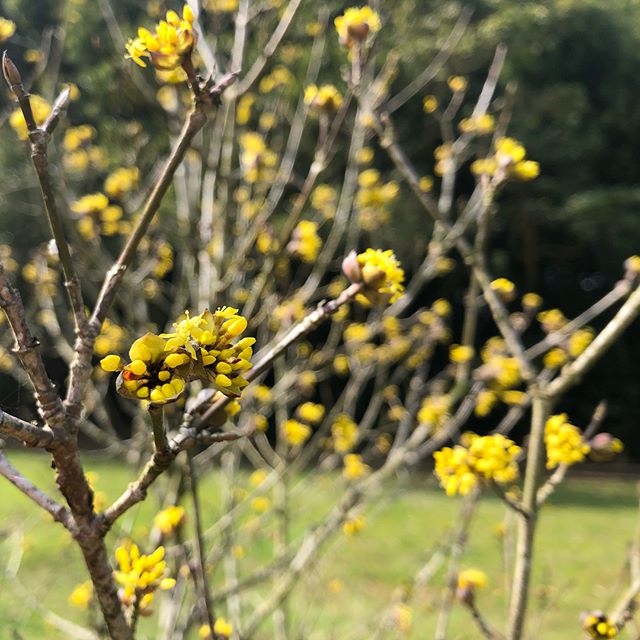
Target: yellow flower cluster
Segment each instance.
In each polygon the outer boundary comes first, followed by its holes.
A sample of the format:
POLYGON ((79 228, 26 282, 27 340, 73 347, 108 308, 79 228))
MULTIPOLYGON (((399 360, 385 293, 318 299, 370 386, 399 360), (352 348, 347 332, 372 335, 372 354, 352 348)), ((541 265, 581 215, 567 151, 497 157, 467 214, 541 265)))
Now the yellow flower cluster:
POLYGON ((474 488, 479 480, 492 481, 502 485, 516 482, 519 473, 517 462, 521 449, 511 440, 500 434, 482 436, 472 433, 467 433, 463 437, 460 444, 452 448, 446 447, 439 451, 434 453, 435 465, 435 472, 448 497, 457 494, 466 495, 474 488))
POLYGON ((295 82, 295 78, 289 69, 282 65, 276 65, 271 72, 271 73, 262 78, 259 84, 259 89, 260 93, 269 93, 279 88, 289 86, 295 82))
POLYGON ((157 69, 170 70, 182 65, 190 55, 196 41, 196 34, 193 28, 194 16, 190 6, 185 4, 181 17, 174 11, 167 11, 166 20, 159 21, 154 34, 142 26, 138 30, 138 36, 134 39, 130 39, 126 46, 127 53, 125 57, 132 60, 141 67, 147 67, 144 57, 150 59, 152 65, 157 69))
POLYGON ((451 398, 448 394, 435 394, 425 397, 417 416, 419 423, 429 425, 432 432, 443 426, 450 415, 451 398))
POLYGON ((335 216, 335 212, 337 203, 337 193, 335 188, 327 184, 320 184, 315 188, 311 194, 310 199, 311 206, 322 214, 324 218, 331 219, 335 216))
POLYGON ((364 170, 358 177, 359 190, 356 195, 356 203, 358 207, 360 223, 365 230, 371 231, 377 229, 381 225, 389 221, 390 216, 389 207, 398 196, 399 190, 398 182, 392 181, 382 184, 380 174, 376 169, 370 168, 364 170))
POLYGON ((495 120, 493 116, 489 114, 485 114, 478 116, 474 116, 462 119, 459 124, 460 130, 464 133, 471 133, 479 135, 485 135, 491 133, 495 128, 495 120))
POLYGON ((239 336, 247 329, 247 319, 238 314, 238 309, 230 307, 222 307, 212 313, 207 309, 201 314, 192 317, 187 313, 185 318, 174 325, 176 332, 161 335, 167 339, 166 350, 184 350, 190 355, 194 364, 191 375, 210 382, 221 392, 228 396, 239 396, 242 389, 248 384, 241 374, 251 368, 252 347, 255 343, 255 338, 245 336, 234 345, 231 341, 239 336))
POLYGON ((472 604, 475 598, 475 594, 476 590, 484 588, 487 583, 487 576, 483 571, 476 569, 467 569, 459 573, 457 577, 455 596, 461 602, 468 604, 472 604))
POLYGON ((96 238, 99 233, 106 236, 110 236, 119 233, 127 233, 130 229, 130 223, 122 220, 124 210, 118 205, 110 204, 108 197, 101 192, 87 194, 71 204, 71 211, 78 216, 77 228, 84 239, 91 240, 96 238))
POLYGON ((137 187, 140 179, 140 173, 138 167, 121 167, 110 173, 105 180, 104 187, 105 192, 111 197, 117 199, 121 199, 128 193, 137 187))
POLYGON ((0 16, 0 43, 2 43, 9 39, 15 32, 16 28, 15 23, 11 20, 0 16))
POLYGON ((526 159, 526 150, 517 140, 507 137, 501 137, 494 142, 494 156, 474 161, 471 166, 472 172, 478 175, 485 174, 493 177, 497 183, 509 178, 526 181, 534 179, 539 175, 539 163, 526 159))
POLYGON ((287 419, 282 425, 281 429, 287 443, 292 446, 301 446, 307 441, 311 434, 311 427, 295 419, 287 419))
POLYGON ((184 523, 185 517, 185 511, 183 507, 175 505, 172 505, 158 512, 154 518, 154 526, 165 536, 169 535, 184 523))
POLYGON ((75 151, 85 146, 93 140, 96 135, 96 131, 94 127, 85 124, 70 128, 66 130, 63 140, 63 147, 67 152, 75 151))
POLYGON ((103 357, 111 352, 118 351, 124 346, 124 342, 126 338, 126 332, 123 328, 107 319, 105 319, 101 328, 101 332, 96 339, 94 346, 94 353, 99 356, 103 357))
POLYGON ((362 461, 362 455, 354 454, 346 454, 343 460, 344 466, 342 474, 345 479, 350 480, 355 480, 362 477, 370 472, 370 467, 362 461))
POLYGON ((352 7, 345 10, 344 14, 335 18, 334 23, 341 44, 348 48, 352 48, 356 43, 360 43, 364 41, 370 33, 377 33, 381 28, 381 23, 379 15, 369 6, 367 5, 359 8, 352 7))
POLYGON ((214 623, 213 634, 211 632, 210 626, 207 624, 201 625, 198 631, 198 636, 200 640, 218 640, 221 638, 229 638, 233 632, 233 625, 224 618, 221 617, 216 619, 214 623))
POLYGON ((322 246, 322 241, 318 234, 318 224, 309 220, 302 220, 296 226, 292 234, 292 238, 287 247, 288 251, 292 254, 298 256, 302 262, 309 263, 315 262, 322 246))
POLYGON ((348 536, 352 536, 360 532, 366 526, 366 522, 363 516, 358 515, 350 518, 345 521, 342 526, 343 533, 348 536))
POLYGON ((618 633, 618 630, 615 624, 601 611, 586 613, 582 617, 582 625, 584 630, 588 633, 591 638, 598 640, 617 637, 618 633))
POLYGON ((134 342, 129 351, 131 363, 123 365, 118 355, 108 355, 99 362, 105 371, 120 371, 117 383, 118 392, 128 397, 151 401, 157 405, 175 401, 182 393, 189 379, 199 379, 210 383, 223 394, 232 397, 237 397, 248 383, 242 376, 243 372, 251 368, 252 346, 255 342, 254 338, 245 337, 233 345, 232 340, 244 332, 248 323, 243 316, 237 315, 237 308, 223 307, 212 313, 207 310, 202 314, 192 317, 187 314, 186 318, 174 325, 176 332, 159 335, 148 333, 134 342))
POLYGON ((115 552, 115 556, 118 563, 119 569, 114 571, 114 578, 121 587, 118 592, 119 599, 125 606, 135 608, 141 611, 147 611, 153 600, 154 592, 159 588, 163 590, 171 589, 175 584, 175 580, 166 576, 166 564, 164 560, 165 550, 163 546, 158 547, 154 552, 148 555, 141 554, 137 545, 132 543, 118 547, 115 552))
POLYGON ((104 151, 101 147, 93 145, 92 142, 96 136, 96 132, 95 128, 89 125, 84 124, 67 129, 63 141, 63 145, 65 152, 63 158, 64 167, 69 171, 75 173, 79 173, 86 170, 91 166, 97 170, 102 170, 106 165, 106 155, 104 151))
MULTIPOLYGON (((51 112, 51 107, 45 99, 38 95, 32 94, 29 98, 33 115, 37 126, 42 126, 51 112)), ((27 125, 21 110, 18 108, 12 112, 9 118, 9 123, 21 140, 26 140, 28 137, 28 130, 27 125)))
POLYGON ((547 451, 547 469, 553 469, 560 464, 571 465, 583 461, 590 450, 589 445, 585 443, 580 429, 567 422, 568 417, 566 413, 551 416, 546 422, 544 439, 547 451))
POLYGON ((336 453, 345 453, 353 449, 358 439, 358 426, 347 414, 341 413, 336 418, 331 427, 331 433, 333 441, 333 446, 336 453))
POLYGON ((245 180, 251 184, 258 182, 270 182, 275 176, 275 169, 277 162, 277 156, 267 145, 262 135, 256 132, 244 132, 239 136, 240 154, 240 163, 242 172, 245 180))
POLYGON ((366 251, 357 255, 353 251, 343 262, 343 271, 351 282, 358 282, 364 285, 362 291, 357 297, 358 301, 366 305, 380 303, 393 303, 401 297, 404 290, 404 271, 392 250, 376 250, 369 247, 366 251))
POLYGON ((310 402, 305 402, 296 408, 296 414, 298 418, 312 424, 318 424, 323 418, 325 414, 325 407, 321 404, 310 402))
POLYGON ((69 596, 68 600, 71 605, 83 610, 87 609, 93 597, 93 583, 89 580, 78 585, 74 588, 69 596))
POLYGON ((322 85, 319 87, 314 84, 305 87, 304 96, 304 100, 305 104, 319 112, 331 114, 338 110, 342 104, 343 100, 342 96, 338 89, 333 85, 329 84, 322 85))

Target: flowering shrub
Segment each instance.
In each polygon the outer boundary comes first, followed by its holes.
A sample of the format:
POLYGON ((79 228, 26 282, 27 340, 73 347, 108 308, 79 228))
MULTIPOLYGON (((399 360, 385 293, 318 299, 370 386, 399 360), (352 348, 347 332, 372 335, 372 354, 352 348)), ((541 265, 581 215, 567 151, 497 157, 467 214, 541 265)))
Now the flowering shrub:
MULTIPOLYGON (((537 515, 571 466, 590 459, 603 462, 621 452, 623 444, 609 433, 596 433, 605 417, 600 407, 584 432, 551 412, 640 312, 640 257, 628 258, 616 288, 574 320, 546 305, 538 292, 521 293, 519 283, 494 273, 488 249, 503 190, 545 174, 520 141, 506 135, 508 115, 504 100, 493 100, 503 59, 499 53, 481 92, 462 75, 446 75, 447 44, 433 62, 436 73, 398 88, 398 62, 380 40, 389 13, 364 4, 301 25, 301 2, 210 0, 161 13, 159 3, 148 2, 149 20, 159 20, 153 30, 140 26, 120 54, 130 61, 123 74, 164 117, 172 141, 158 167, 146 166, 159 141, 137 120, 122 125, 126 149, 102 147, 100 127, 83 122, 70 85, 52 102, 27 93, 19 67, 5 55, 3 73, 17 105, 8 123, 29 148, 51 234, 21 262, 9 245, 0 245, 0 303, 11 331, 2 337, 0 369, 33 391, 35 422, 0 412, 0 433, 50 454, 60 494, 52 498, 14 469, 0 450, 0 473, 67 529, 80 549, 91 580, 73 589, 68 602, 86 612, 90 625, 116 639, 130 640, 162 601, 158 636, 195 633, 202 638, 256 637, 271 617, 281 638, 298 623, 286 601, 334 536, 342 534, 354 545, 367 533, 368 503, 389 478, 433 455, 436 477, 447 496, 464 495, 461 517, 428 562, 447 554, 451 564, 438 611, 437 637, 444 638, 452 605, 463 604, 483 637, 503 637, 485 619, 474 594, 489 581, 483 571, 458 569, 481 488, 495 490, 518 525, 504 544, 514 544, 506 638, 520 640, 525 628, 537 515), (433 154, 433 175, 421 175, 394 128, 395 113, 412 100, 427 122, 438 120, 443 139, 433 154), (111 503, 84 469, 77 434, 130 462, 131 482, 111 503), (294 480, 306 474, 329 487, 332 504, 302 533, 292 523, 294 480), (206 529, 200 478, 210 466, 221 466, 224 498, 218 521, 206 529), (127 513, 151 494, 160 501, 154 518, 128 532, 127 513), (407 203, 421 211, 418 240, 394 233, 407 203), (439 298, 429 286, 450 274, 469 283, 465 294, 439 298), (259 567, 237 570, 248 551, 265 547, 274 554, 259 567), (340 57, 342 74, 326 78, 325 49, 340 57), (134 537, 116 548, 113 564, 108 532, 134 537), (51 378, 49 362, 68 365, 62 380, 51 378), (598 333, 598 316, 617 304, 619 308, 598 333), (531 428, 522 440, 513 428, 528 420, 531 428), (60 169, 49 143, 60 137, 60 169), (175 602, 160 599, 163 590, 172 590, 175 602), (37 341, 30 326, 35 322, 44 336, 37 341), (246 42, 263 39, 258 54, 246 42), (478 433, 463 430, 472 418, 478 433)), ((363 637, 396 637, 413 632, 412 587, 403 587, 376 624, 364 621, 363 637)), ((626 626, 639 586, 635 583, 612 615, 586 614, 582 630, 591 637, 614 637, 626 626)), ((0 19, 0 42, 14 37, 15 23, 0 19)), ((422 568, 412 581, 420 584, 431 569, 422 568)))

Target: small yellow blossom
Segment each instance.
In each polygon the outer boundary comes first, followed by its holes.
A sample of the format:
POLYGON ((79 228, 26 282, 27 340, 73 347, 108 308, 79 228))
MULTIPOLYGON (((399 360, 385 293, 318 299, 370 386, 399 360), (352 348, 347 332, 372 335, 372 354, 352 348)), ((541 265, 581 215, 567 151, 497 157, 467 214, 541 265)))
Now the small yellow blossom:
POLYGON ((381 23, 379 15, 370 6, 366 5, 362 7, 352 7, 345 10, 344 14, 335 18, 334 22, 339 38, 341 44, 346 47, 351 48, 357 43, 364 41, 370 33, 377 33, 381 28, 381 23))
POLYGON ((289 419, 284 422, 282 426, 282 432, 287 442, 292 446, 298 446, 302 445, 307 441, 311 434, 311 427, 293 419, 289 419))
POLYGON ((516 294, 515 284, 511 281, 506 278, 502 277, 496 279, 491 282, 491 288, 506 302, 513 300, 516 294))
POLYGON ((594 332, 591 328, 587 327, 586 328, 580 329, 570 335, 568 343, 568 353, 572 358, 576 358, 583 353, 586 348, 591 344, 595 336, 594 332))
MULTIPOLYGON (((51 112, 51 107, 45 99, 38 95, 32 94, 29 98, 34 119, 38 127, 44 123, 51 112)), ((9 123, 22 141, 28 139, 28 132, 27 125, 24 119, 21 109, 18 108, 12 112, 9 118, 9 123)))
POLYGON ((495 127, 495 119, 489 114, 484 114, 479 116, 473 116, 469 118, 465 118, 460 121, 459 126, 460 130, 464 133, 474 133, 480 135, 485 135, 492 132, 495 127))
POLYGON ((439 105, 438 101, 436 97, 432 95, 427 95, 423 100, 423 109, 425 113, 429 114, 433 113, 437 110, 439 105))
POLYGON ((93 597, 93 583, 89 580, 76 586, 69 596, 68 600, 70 604, 80 609, 87 609, 93 597))
POLYGON ((142 27, 139 28, 137 38, 129 40, 126 46, 127 53, 125 57, 132 60, 141 67, 146 67, 145 58, 150 59, 152 65, 157 69, 170 70, 180 66, 191 55, 196 39, 196 33, 193 28, 194 16, 190 6, 185 4, 181 17, 174 11, 167 11, 166 19, 159 22, 154 33, 142 27))
POLYGON ((343 101, 342 95, 334 85, 326 84, 319 87, 313 84, 306 87, 304 93, 304 103, 315 110, 329 114, 333 113, 339 109, 343 101))
POLYGON ((544 367, 551 369, 556 369, 563 366, 567 361, 567 354, 561 347, 553 348, 546 353, 543 359, 544 367))
POLYGON ((346 414, 342 413, 337 416, 331 428, 334 450, 338 453, 345 453, 351 450, 357 442, 358 438, 358 428, 356 423, 346 414))
POLYGON ((516 481, 519 473, 517 463, 521 450, 514 442, 500 434, 485 436, 479 436, 473 433, 467 433, 464 437, 461 444, 454 447, 446 447, 439 451, 434 453, 435 464, 435 472, 447 495, 451 496, 457 494, 466 495, 475 487, 479 479, 504 484, 510 484, 516 481))
POLYGON ((260 514, 265 512, 271 507, 271 503, 270 499, 265 496, 257 496, 251 500, 250 506, 253 511, 260 514))
POLYGON ((401 633, 406 634, 410 633, 412 626, 412 607, 406 603, 398 603, 393 610, 393 621, 401 633))
POLYGON ((366 526, 366 522, 363 516, 355 516, 348 519, 343 523, 342 528, 344 534, 348 536, 352 536, 358 533, 366 526))
POLYGON ((551 416, 546 422, 544 439, 547 451, 547 469, 553 469, 560 464, 571 465, 583 461, 590 450, 589 445, 585 443, 580 429, 568 422, 568 415, 564 413, 551 416))
POLYGON ((66 130, 63 140, 63 146, 66 151, 75 151, 86 145, 96 137, 96 131, 94 127, 85 124, 70 128, 66 130))
POLYGON ((459 573, 457 577, 457 588, 484 588, 487 584, 487 576, 483 571, 476 569, 467 569, 459 573))
POLYGON ((14 22, 6 18, 0 16, 0 43, 2 43, 9 39, 15 32, 16 26, 14 22))
POLYGON ((122 167, 115 170, 108 175, 104 184, 104 189, 107 194, 114 198, 120 199, 126 194, 136 188, 139 182, 140 174, 138 167, 125 168, 127 167, 122 167))
POLYGON ((352 282, 362 282, 364 286, 358 299, 367 303, 393 303, 402 296, 404 289, 403 283, 404 279, 404 272, 392 250, 381 251, 369 248, 363 253, 357 255, 351 254, 343 263, 343 269, 352 282))
POLYGON ((454 92, 461 92, 467 89, 467 81, 464 77, 460 76, 450 76, 447 81, 449 88, 454 92))
POLYGON ((296 414, 300 419, 315 425, 320 422, 324 416, 325 412, 325 407, 321 404, 310 402, 306 402, 297 407, 296 414))
POLYGON ((617 637, 618 630, 615 624, 601 611, 597 611, 584 614, 581 619, 583 629, 588 633, 589 637, 598 640, 617 637))
POLYGON ((175 585, 175 580, 166 577, 166 563, 164 559, 165 551, 163 546, 158 547, 154 552, 148 555, 141 554, 137 545, 132 543, 116 548, 115 555, 119 568, 114 573, 115 580, 121 587, 118 592, 119 600, 127 607, 133 607, 137 605, 141 610, 147 608, 153 597, 153 592, 159 588, 163 590, 170 589, 175 585))
POLYGON ((451 362, 458 364, 462 364, 470 361, 474 356, 475 352, 472 346, 466 345, 459 345, 455 344, 450 346, 449 353, 449 358, 451 362))
POLYGON ((158 512, 154 518, 154 526, 165 536, 170 534, 184 523, 185 517, 185 512, 184 508, 180 506, 172 505, 158 512))
POLYGON ((433 394, 424 398, 417 416, 419 423, 429 425, 434 430, 440 428, 447 421, 450 416, 451 398, 448 394, 433 394))
POLYGON ((362 477, 370 472, 370 467, 362 461, 362 457, 357 454, 348 454, 344 456, 343 477, 348 480, 354 480, 362 477))
POLYGON ((522 298, 522 305, 524 309, 529 310, 535 310, 539 308, 543 304, 543 300, 541 296, 535 293, 530 293, 525 294, 522 298))
POLYGON ((298 256, 304 263, 313 263, 317 259, 322 243, 317 231, 318 227, 317 223, 307 220, 302 220, 297 225, 292 234, 292 238, 287 247, 288 251, 292 254, 298 256))
POLYGON ((488 415, 496 404, 498 400, 496 393, 494 391, 484 389, 478 394, 474 411, 475 415, 479 417, 484 417, 488 415))

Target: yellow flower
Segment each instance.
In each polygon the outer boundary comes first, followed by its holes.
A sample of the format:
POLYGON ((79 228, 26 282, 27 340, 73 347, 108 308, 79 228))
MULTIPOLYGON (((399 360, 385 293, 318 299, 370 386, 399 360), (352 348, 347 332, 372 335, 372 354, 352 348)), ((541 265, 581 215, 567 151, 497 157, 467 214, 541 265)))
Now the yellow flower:
POLYGON ((559 347, 556 347, 547 352, 543 358, 543 362, 545 367, 551 369, 556 369, 564 365, 567 361, 567 355, 563 349, 559 347))
POLYGON ((70 604, 80 609, 87 609, 93 596, 93 583, 89 580, 76 586, 69 596, 68 600, 70 604))
POLYGON ((601 611, 595 611, 581 615, 581 620, 583 628, 589 635, 589 637, 597 640, 600 639, 615 638, 618 634, 618 630, 615 624, 601 611))
POLYGON ((430 176, 422 176, 419 181, 419 186, 421 190, 425 192, 429 192, 432 190, 434 182, 433 178, 430 176))
POLYGON ((544 331, 550 333, 557 331, 566 325, 568 321, 560 309, 552 309, 550 310, 542 311, 537 314, 537 319, 541 324, 544 331))
POLYGON ((450 346, 449 353, 449 358, 453 363, 460 364, 468 362, 473 358, 475 352, 472 346, 466 345, 459 345, 455 344, 450 346))
POLYGON ((189 5, 184 5, 182 18, 174 11, 167 11, 166 20, 159 21, 154 34, 141 26, 138 30, 138 36, 134 39, 130 39, 126 46, 127 53, 125 58, 131 59, 141 67, 147 67, 144 58, 150 59, 152 65, 158 69, 170 70, 180 66, 190 55, 196 41, 196 34, 193 28, 194 16, 189 5))
POLYGON ((527 310, 533 310, 538 309, 542 305, 543 301, 542 297, 535 293, 528 293, 522 296, 522 306, 527 310))
POLYGON ((545 426, 545 443, 547 451, 547 469, 553 469, 560 464, 571 465, 583 461, 590 450, 589 444, 585 444, 581 430, 567 422, 567 413, 551 415, 545 426))
POLYGON ((251 500, 251 509, 257 513, 264 513, 269 509, 271 505, 271 501, 265 496, 257 496, 251 500))
MULTIPOLYGON (((51 107, 45 99, 38 95, 32 94, 29 98, 33 115, 37 126, 42 126, 51 112, 51 107)), ((9 117, 9 123, 22 141, 28 139, 28 130, 21 109, 15 109, 9 117)))
POLYGON ((461 119, 459 126, 460 130, 465 133, 475 133, 479 135, 485 135, 492 132, 495 127, 495 119, 489 114, 482 114, 484 115, 461 119))
POLYGON ((403 290, 404 272, 392 250, 376 250, 369 248, 363 253, 356 255, 351 253, 343 263, 343 269, 352 282, 362 282, 364 286, 358 299, 362 302, 374 304, 379 303, 393 303, 401 297, 403 290))
POLYGON ((482 390, 477 397, 474 412, 477 417, 484 417, 488 415, 496 404, 498 399, 496 393, 490 390, 482 390))
POLYGON ((287 419, 282 425, 282 431, 287 443, 293 446, 298 446, 302 445, 307 441, 311 434, 311 427, 293 419, 287 419))
POLYGON ((459 573, 457 577, 457 588, 484 588, 487 583, 487 576, 483 571, 476 569, 467 569, 459 573))
POLYGON ((346 414, 342 413, 337 416, 331 428, 334 450, 338 453, 345 453, 351 450, 357 442, 358 438, 358 428, 355 422, 346 414))
POLYGON ((412 609, 407 603, 399 603, 394 607, 393 614, 393 618, 396 625, 403 634, 407 634, 411 631, 412 625, 412 609))
POLYGON ((4 17, 0 17, 0 43, 2 43, 9 39, 15 32, 16 26, 14 22, 4 17))
POLYGON ((496 279, 491 282, 491 286, 492 290, 496 292, 504 301, 508 302, 514 299, 516 292, 514 283, 506 278, 502 277, 496 279))
POLYGON ((433 113, 437 110, 438 106, 438 101, 436 97, 432 95, 427 95, 423 100, 423 109, 425 113, 429 114, 433 113))
POLYGON ((451 406, 451 397, 447 394, 434 394, 424 398, 420 409, 417 415, 419 423, 429 425, 434 430, 442 426, 449 417, 449 413, 451 406))
POLYGON ((473 489, 479 480, 491 481, 501 484, 510 484, 516 481, 519 473, 517 463, 521 450, 514 442, 500 434, 485 436, 479 436, 473 433, 463 434, 460 445, 453 447, 446 447, 439 451, 434 453, 435 465, 435 473, 447 495, 451 496, 457 493, 465 495, 473 489))
POLYGON ((119 600, 127 607, 132 607, 136 605, 143 609, 147 608, 153 597, 153 592, 159 588, 163 590, 172 588, 175 584, 175 580, 166 577, 166 564, 164 560, 165 550, 163 546, 158 547, 154 552, 148 555, 141 554, 137 545, 132 543, 120 546, 116 549, 115 554, 119 569, 114 571, 114 578, 121 587, 118 592, 119 600))
POLYGON ((304 263, 314 263, 322 246, 322 242, 317 232, 317 223, 307 220, 302 220, 297 225, 292 234, 292 238, 287 247, 289 252, 299 257, 304 263))
POLYGON ((370 467, 362 461, 362 457, 357 454, 348 454, 344 456, 344 466, 342 474, 345 479, 350 480, 354 480, 366 475, 370 472, 370 467))
POLYGON ((122 167, 115 170, 108 175, 105 181, 104 186, 105 192, 110 196, 114 198, 121 199, 124 195, 137 187, 140 175, 138 167, 134 167, 128 168, 122 167))
MULTIPOLYGON (((208 310, 193 317, 186 313, 184 319, 174 324, 175 332, 160 335, 168 340, 164 349, 169 352, 184 350, 193 361, 192 376, 210 382, 220 392, 231 397, 237 397, 248 383, 241 373, 251 368, 252 347, 255 342, 254 338, 246 337, 233 344, 233 340, 245 331, 247 324, 246 318, 237 314, 238 309, 230 307, 222 307, 212 313, 208 310)), ((182 366, 185 353, 177 354, 168 357, 178 366, 182 366)))
POLYGON ((360 532, 365 526, 366 522, 363 516, 356 516, 345 520, 342 526, 343 533, 348 536, 352 536, 360 532))
POLYGON ((156 404, 163 404, 177 400, 185 389, 190 361, 188 354, 165 351, 167 341, 159 336, 149 333, 133 342, 129 352, 131 362, 123 366, 120 359, 116 354, 108 355, 100 361, 102 369, 109 372, 120 371, 116 384, 119 393, 131 399, 149 400, 156 404))
POLYGON ((363 42, 369 34, 378 32, 381 28, 381 23, 379 15, 370 6, 366 5, 359 8, 353 7, 346 9, 343 15, 336 17, 334 22, 339 38, 341 44, 346 47, 351 48, 357 43, 363 42))
POLYGON ((63 140, 63 146, 66 151, 75 151, 86 145, 88 143, 95 138, 96 134, 95 128, 89 125, 80 125, 66 130, 63 140))
POLYGON ((154 526, 160 530, 163 535, 168 535, 184 523, 185 517, 185 511, 183 507, 174 505, 166 508, 158 512, 154 518, 154 526))
POLYGON ((460 92, 464 91, 467 87, 467 81, 464 77, 460 76, 450 76, 447 81, 449 88, 454 92, 460 92))
POLYGON ((569 337, 568 348, 569 355, 573 358, 576 358, 583 353, 586 348, 590 345, 593 340, 595 335, 593 330, 588 327, 576 331, 569 337))
POLYGON ((319 87, 313 84, 306 87, 304 93, 304 102, 312 108, 325 113, 332 113, 338 110, 342 104, 343 100, 342 95, 334 85, 328 84, 322 85, 319 87))
POLYGON ((297 407, 296 414, 300 419, 315 425, 320 422, 324 416, 325 413, 325 409, 323 405, 310 402, 306 402, 297 407))

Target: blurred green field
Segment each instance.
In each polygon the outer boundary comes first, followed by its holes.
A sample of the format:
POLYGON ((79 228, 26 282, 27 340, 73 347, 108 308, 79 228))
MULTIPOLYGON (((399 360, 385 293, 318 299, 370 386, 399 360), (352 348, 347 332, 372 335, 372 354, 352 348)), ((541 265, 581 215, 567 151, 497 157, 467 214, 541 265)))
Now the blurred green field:
MULTIPOLYGON (((428 550, 448 530, 461 505, 460 499, 447 499, 430 478, 401 477, 388 485, 366 513, 367 527, 353 539, 337 534, 323 557, 296 590, 291 610, 296 632, 292 637, 308 640, 366 639, 397 588, 405 584, 428 557, 428 550)), ((578 616, 583 609, 609 609, 627 584, 626 557, 637 528, 637 488, 632 481, 575 478, 565 483, 542 514, 537 545, 530 624, 536 640, 580 638, 578 616)), ((3 479, 3 499, 0 503, 0 640, 45 638, 55 640, 70 637, 43 621, 43 608, 82 624, 87 622, 87 613, 70 608, 66 600, 74 585, 86 579, 80 556, 61 527, 53 524, 3 479)), ((478 595, 478 605, 491 623, 501 629, 505 616, 505 555, 501 531, 505 513, 501 502, 488 494, 480 505, 462 567, 478 567, 487 573, 490 585, 478 595)), ((330 506, 341 478, 299 478, 291 484, 295 517, 291 532, 294 540, 308 524, 318 522, 330 506)), ((237 562, 242 576, 272 555, 274 525, 268 517, 258 526, 249 508, 241 517, 241 534, 237 541, 247 555, 237 562)), ((430 586, 414 594, 413 631, 404 638, 432 638, 444 576, 441 569, 430 586)), ((125 464, 87 459, 87 467, 98 474, 96 488, 114 499, 133 477, 125 464)), ((142 507, 131 511, 108 541, 112 550, 120 537, 129 535, 143 542, 159 502, 153 496, 142 507)), ((55 495, 51 472, 46 457, 18 452, 10 456, 16 466, 55 495)), ((221 511, 220 476, 211 472, 202 486, 206 525, 214 522, 221 511)), ((455 607, 450 624, 450 639, 474 639, 479 637, 465 610, 455 607)), ((155 638, 155 617, 142 621, 139 638, 155 638)), ((214 590, 223 584, 222 568, 214 567, 212 581, 214 590)), ((255 595, 245 600, 247 614, 258 601, 255 595)), ((384 637, 403 637, 399 631, 389 631, 384 637)))

